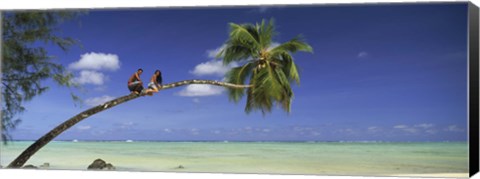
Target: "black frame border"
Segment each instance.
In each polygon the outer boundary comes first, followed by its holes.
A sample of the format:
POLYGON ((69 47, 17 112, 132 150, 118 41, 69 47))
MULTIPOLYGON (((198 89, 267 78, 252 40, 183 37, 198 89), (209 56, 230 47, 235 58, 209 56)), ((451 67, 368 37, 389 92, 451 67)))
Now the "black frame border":
POLYGON ((471 177, 479 172, 479 8, 471 2, 469 2, 468 9, 468 40, 469 76, 469 116, 469 176, 471 177))

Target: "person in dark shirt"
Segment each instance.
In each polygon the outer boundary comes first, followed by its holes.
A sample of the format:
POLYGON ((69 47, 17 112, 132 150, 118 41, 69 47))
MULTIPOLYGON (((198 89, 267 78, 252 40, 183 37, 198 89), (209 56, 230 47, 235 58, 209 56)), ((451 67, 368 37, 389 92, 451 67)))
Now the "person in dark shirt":
POLYGON ((143 87, 143 83, 140 78, 140 76, 143 72, 143 69, 139 68, 129 79, 128 82, 128 89, 133 93, 140 94, 144 88, 143 87))

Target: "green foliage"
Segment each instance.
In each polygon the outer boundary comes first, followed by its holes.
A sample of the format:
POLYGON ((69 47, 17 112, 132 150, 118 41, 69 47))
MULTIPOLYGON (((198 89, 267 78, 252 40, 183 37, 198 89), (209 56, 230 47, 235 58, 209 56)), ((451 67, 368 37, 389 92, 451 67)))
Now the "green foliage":
MULTIPOLYGON (((75 12, 60 12, 31 11, 29 12, 11 12, 3 13, 2 24, 2 89, 2 111, 1 115, 2 131, 2 140, 5 142, 10 139, 9 131, 15 128, 19 124, 20 119, 15 117, 24 111, 23 103, 43 93, 48 90, 48 86, 41 85, 45 80, 51 79, 62 86, 71 87, 76 87, 71 81, 73 76, 65 70, 63 66, 54 62, 54 57, 49 55, 44 46, 50 44, 57 46, 65 51, 72 46, 77 44, 77 41, 68 37, 60 37, 56 28, 57 25, 65 20, 72 19, 83 13, 75 12)), ((72 94, 73 99, 78 99, 73 93, 72 94)))
MULTIPOLYGON (((228 83, 237 84, 244 84, 247 79, 247 78, 251 73, 254 66, 251 62, 247 64, 239 67, 233 68, 227 73, 226 78, 228 83)), ((244 89, 242 88, 230 88, 229 92, 229 96, 231 100, 237 102, 243 97, 244 93, 244 89)))
POLYGON ((273 38, 277 35, 273 19, 268 22, 263 19, 261 23, 253 24, 240 24, 230 23, 230 30, 229 39, 226 41, 225 46, 217 55, 218 58, 222 58, 225 65, 234 62, 243 63, 243 66, 233 68, 227 73, 226 82, 237 84, 243 84, 247 83, 253 87, 246 89, 237 89, 229 88, 229 95, 231 100, 237 102, 247 93, 247 100, 245 110, 248 113, 255 110, 260 110, 264 115, 268 112, 271 112, 273 106, 277 105, 288 113, 290 112, 291 101, 293 98, 293 92, 290 85, 293 82, 300 83, 300 79, 297 66, 294 62, 293 57, 290 55, 298 51, 313 52, 312 47, 306 43, 302 36, 298 36, 289 41, 274 47, 272 46, 273 38))

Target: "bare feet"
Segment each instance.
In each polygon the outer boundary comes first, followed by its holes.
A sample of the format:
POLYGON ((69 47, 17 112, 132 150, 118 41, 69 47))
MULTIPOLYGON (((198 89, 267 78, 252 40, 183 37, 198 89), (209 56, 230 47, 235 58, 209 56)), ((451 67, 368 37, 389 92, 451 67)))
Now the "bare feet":
POLYGON ((145 95, 152 96, 153 96, 153 93, 154 91, 150 89, 148 89, 145 91, 143 92, 147 94, 145 95))

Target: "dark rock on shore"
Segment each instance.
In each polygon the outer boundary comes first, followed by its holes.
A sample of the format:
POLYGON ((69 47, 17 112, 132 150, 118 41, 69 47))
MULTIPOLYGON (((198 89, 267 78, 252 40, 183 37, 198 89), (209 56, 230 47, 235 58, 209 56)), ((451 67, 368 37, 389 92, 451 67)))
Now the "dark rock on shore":
POLYGON ((108 163, 107 164, 104 160, 100 159, 96 159, 93 163, 89 165, 87 169, 90 170, 115 170, 115 168, 112 164, 108 163))
POLYGON ((26 165, 21 168, 28 169, 37 169, 39 168, 33 165, 29 164, 30 165, 26 165))
POLYGON ((96 159, 93 163, 89 165, 87 169, 102 169, 106 167, 106 162, 104 160, 100 159, 96 159))
POLYGON ((39 166, 42 168, 49 168, 50 166, 50 164, 49 163, 45 163, 39 166))
POLYGON ((108 163, 107 162, 105 169, 110 170, 115 170, 116 169, 112 164, 108 163))

